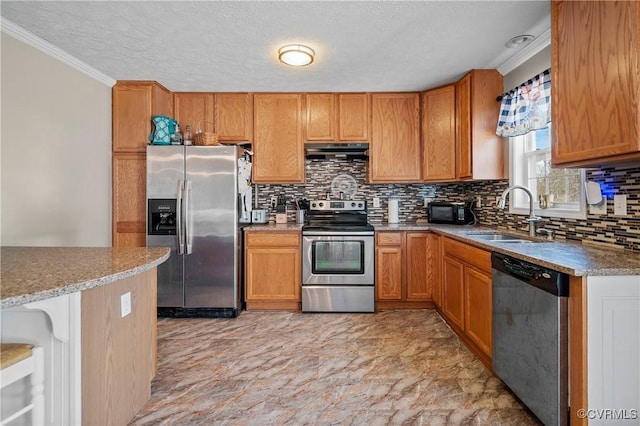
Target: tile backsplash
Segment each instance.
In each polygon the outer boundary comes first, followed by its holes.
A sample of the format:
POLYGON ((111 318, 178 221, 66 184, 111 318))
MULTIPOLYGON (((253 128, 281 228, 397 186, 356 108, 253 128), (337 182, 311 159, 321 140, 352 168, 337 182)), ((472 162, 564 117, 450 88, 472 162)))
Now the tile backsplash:
MULTIPOLYGON (((324 199, 331 190, 332 180, 341 173, 354 177, 358 187, 355 199, 366 199, 369 204, 369 221, 375 223, 387 222, 387 201, 392 197, 399 199, 399 217, 401 223, 413 222, 427 219, 427 213, 423 203, 424 197, 430 197, 437 201, 468 201, 479 195, 482 199, 482 206, 476 209, 478 223, 503 229, 525 231, 528 227, 523 222, 525 216, 508 214, 508 210, 500 210, 495 207, 495 199, 508 185, 508 180, 443 184, 366 184, 368 161, 360 159, 306 159, 306 184, 274 185, 266 184, 254 185, 258 192, 257 208, 269 209, 269 200, 272 195, 285 194, 289 204, 289 222, 295 222, 295 214, 292 199, 297 198, 324 199), (380 198, 380 207, 374 209, 372 201, 374 197, 380 198)), ((618 247, 640 252, 640 167, 611 167, 587 170, 587 179, 599 182, 607 199, 607 215, 588 215, 585 220, 549 218, 543 227, 555 230, 556 239, 584 241, 618 247), (627 194, 628 216, 613 216, 613 198, 615 194, 627 194)), ((275 212, 270 210, 270 218, 275 219, 275 212)), ((336 193, 332 198, 338 198, 336 193)))

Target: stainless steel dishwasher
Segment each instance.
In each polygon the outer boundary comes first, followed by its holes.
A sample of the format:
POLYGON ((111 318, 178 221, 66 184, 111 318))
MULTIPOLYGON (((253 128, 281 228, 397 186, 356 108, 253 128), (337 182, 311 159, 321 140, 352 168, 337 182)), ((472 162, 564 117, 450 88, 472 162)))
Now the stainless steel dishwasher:
POLYGON ((492 301, 493 305, 493 356, 492 363, 494 371, 528 408, 547 426, 568 424, 568 318, 567 314, 569 283, 569 275, 497 253, 492 253, 493 281, 492 301))

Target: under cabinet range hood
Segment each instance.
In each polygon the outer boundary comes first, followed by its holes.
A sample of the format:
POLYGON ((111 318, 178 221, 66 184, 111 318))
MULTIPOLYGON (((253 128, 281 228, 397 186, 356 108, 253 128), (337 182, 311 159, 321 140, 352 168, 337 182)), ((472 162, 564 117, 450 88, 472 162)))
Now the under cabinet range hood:
POLYGON ((361 158, 365 159, 368 158, 369 152, 369 143, 305 143, 305 156, 308 158, 361 158))

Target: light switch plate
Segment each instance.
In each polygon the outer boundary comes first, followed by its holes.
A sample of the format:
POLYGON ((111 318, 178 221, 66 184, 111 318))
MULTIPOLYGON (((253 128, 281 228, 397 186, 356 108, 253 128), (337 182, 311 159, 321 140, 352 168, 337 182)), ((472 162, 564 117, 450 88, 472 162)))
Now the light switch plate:
POLYGON ((131 294, 132 293, 128 292, 126 293, 121 295, 121 317, 123 318, 130 314, 131 312, 131 294))
POLYGON ((476 196, 475 202, 476 208, 481 208, 482 206, 482 198, 479 194, 478 196, 476 196))
POLYGON ((616 194, 618 195, 614 195, 614 215, 619 216, 623 216, 627 215, 627 195, 625 194, 616 194))
POLYGON ((374 197, 373 200, 373 207, 375 208, 379 208, 380 206, 380 199, 378 197, 374 197))

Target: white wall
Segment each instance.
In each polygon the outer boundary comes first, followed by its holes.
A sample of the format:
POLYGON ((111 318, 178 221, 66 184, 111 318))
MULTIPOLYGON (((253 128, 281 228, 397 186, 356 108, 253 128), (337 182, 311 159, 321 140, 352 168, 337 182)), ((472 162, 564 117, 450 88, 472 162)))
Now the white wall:
POLYGON ((0 244, 4 246, 13 245, 38 246, 111 246, 111 88, 71 67, 3 33, 1 43, 1 127, 0 152, 1 162, 0 185, 0 244))

